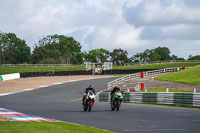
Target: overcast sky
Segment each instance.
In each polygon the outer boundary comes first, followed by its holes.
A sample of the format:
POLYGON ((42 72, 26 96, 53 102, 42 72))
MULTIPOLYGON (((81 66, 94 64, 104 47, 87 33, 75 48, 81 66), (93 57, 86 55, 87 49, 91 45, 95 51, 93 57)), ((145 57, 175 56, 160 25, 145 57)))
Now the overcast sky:
POLYGON ((149 49, 155 48, 159 46, 164 46, 170 48, 172 54, 186 58, 190 55, 196 55, 200 54, 200 0, 0 0, 0 32, 13 32, 20 38, 25 40, 30 47, 33 47, 43 36, 55 34, 62 34, 67 36, 71 36, 81 43, 82 47, 82 51, 97 48, 104 48, 110 50, 117 48, 121 48, 127 50, 130 56, 139 52, 141 52, 148 48, 149 49))

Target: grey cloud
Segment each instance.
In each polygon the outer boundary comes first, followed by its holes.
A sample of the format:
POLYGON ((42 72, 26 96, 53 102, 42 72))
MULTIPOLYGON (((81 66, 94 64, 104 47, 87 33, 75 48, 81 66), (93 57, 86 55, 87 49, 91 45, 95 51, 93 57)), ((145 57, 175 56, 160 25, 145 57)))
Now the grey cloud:
POLYGON ((195 8, 200 6, 200 1, 198 0, 184 0, 185 5, 189 7, 195 7, 195 8))
POLYGON ((162 31, 161 33, 161 28, 157 26, 148 26, 150 27, 145 27, 141 33, 140 35, 140 39, 142 39, 147 40, 145 39, 149 40, 154 39, 152 40, 156 39, 160 39, 163 37, 161 35, 162 31))
POLYGON ((52 34, 63 34, 69 36, 73 36, 76 40, 80 42, 83 47, 83 50, 88 50, 101 47, 111 50, 120 47, 127 50, 131 53, 159 46, 160 43, 173 49, 173 46, 186 45, 195 41, 194 47, 198 47, 198 41, 200 37, 200 15, 199 17, 200 7, 199 2, 196 0, 140 0, 136 2, 135 0, 80 0, 0 0, 0 30, 3 32, 13 32, 23 39, 27 41, 30 46, 33 46, 40 39, 44 36, 52 34), (185 42, 181 40, 188 40, 185 42))
POLYGON ((173 4, 172 0, 161 0, 160 2, 162 7, 168 7, 172 5, 173 4))
POLYGON ((169 27, 165 27, 161 29, 163 30, 161 35, 163 39, 170 39, 185 40, 199 40, 200 38, 200 25, 191 24, 191 25, 186 24, 184 25, 185 24, 182 24, 173 26, 169 27))
POLYGON ((89 27, 85 26, 87 27, 82 27, 81 29, 81 27, 76 29, 72 32, 70 32, 66 35, 69 36, 71 36, 75 38, 77 40, 79 40, 82 45, 82 49, 84 50, 88 49, 88 46, 89 48, 92 41, 93 35, 94 30, 95 32, 95 28, 96 26, 91 27, 87 26, 89 27))
POLYGON ((131 7, 123 6, 123 14, 128 23, 132 24, 137 27, 148 26, 157 26, 170 25, 182 23, 191 24, 200 24, 200 17, 197 12, 199 12, 200 11, 199 6, 200 8, 200 5, 191 7, 187 7, 187 4, 183 2, 185 1, 180 0, 179 3, 173 0, 147 0, 149 1, 144 1, 140 2, 137 6, 131 7), (184 4, 179 4, 182 3, 184 4))
POLYGON ((127 22, 127 23, 131 24, 136 27, 143 27, 143 29, 140 35, 140 39, 145 40, 145 39, 149 40, 150 39, 157 40, 174 39, 195 40, 199 40, 200 36, 200 16, 194 11, 200 11, 199 6, 200 8, 200 5, 195 5, 194 7, 194 4, 198 4, 198 1, 189 2, 186 0, 185 1, 181 0, 178 2, 174 0, 161 0, 156 2, 155 0, 147 1, 144 0, 137 5, 132 7, 123 6, 123 14, 127 22), (151 7, 151 6, 155 6, 156 7, 151 7), (180 25, 184 25, 185 26, 180 26, 180 25), (190 5, 190 7, 187 6, 190 5))
POLYGON ((130 8, 132 7, 126 7, 124 4, 123 9, 123 14, 128 23, 132 24, 137 27, 144 26, 146 22, 144 21, 142 12, 143 12, 145 7, 144 6, 145 2, 142 2, 140 3, 135 7, 130 8))
POLYGON ((199 40, 200 38, 200 25, 177 25, 176 27, 176 25, 171 27, 169 26, 162 26, 164 27, 156 26, 149 26, 144 28, 140 35, 140 39, 155 40, 164 40, 169 39, 186 40, 199 40))

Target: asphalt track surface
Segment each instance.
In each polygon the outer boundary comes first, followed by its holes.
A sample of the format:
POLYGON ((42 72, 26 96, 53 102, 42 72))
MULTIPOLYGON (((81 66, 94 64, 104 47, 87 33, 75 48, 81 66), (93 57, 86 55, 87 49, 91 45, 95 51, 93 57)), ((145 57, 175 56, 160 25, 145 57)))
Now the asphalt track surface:
POLYGON ((126 104, 122 104, 120 111, 111 111, 109 103, 100 103, 96 102, 91 112, 83 112, 82 106, 80 102, 71 102, 71 100, 76 99, 82 97, 84 90, 89 84, 93 84, 96 90, 100 90, 106 87, 106 83, 114 79, 115 78, 109 78, 105 79, 98 79, 81 81, 63 84, 40 89, 22 93, 0 97, 0 107, 32 115, 59 120, 67 122, 79 124, 99 128, 123 133, 128 133, 132 132, 139 133, 200 133, 200 110, 186 109, 180 108, 160 107, 126 104))

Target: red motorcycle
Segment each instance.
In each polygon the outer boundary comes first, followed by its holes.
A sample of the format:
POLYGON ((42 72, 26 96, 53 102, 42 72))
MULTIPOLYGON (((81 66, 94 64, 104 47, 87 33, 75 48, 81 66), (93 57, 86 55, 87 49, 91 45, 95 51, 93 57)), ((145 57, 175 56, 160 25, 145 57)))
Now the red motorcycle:
POLYGON ((94 106, 95 99, 95 95, 92 91, 88 91, 88 93, 85 98, 84 100, 83 107, 84 112, 85 111, 89 111, 90 112, 92 108, 93 104, 94 106))

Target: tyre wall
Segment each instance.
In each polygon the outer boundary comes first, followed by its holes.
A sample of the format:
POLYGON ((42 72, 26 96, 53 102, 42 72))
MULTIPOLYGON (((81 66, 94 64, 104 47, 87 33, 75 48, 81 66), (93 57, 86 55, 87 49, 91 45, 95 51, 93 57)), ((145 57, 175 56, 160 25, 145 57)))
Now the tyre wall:
POLYGON ((92 71, 63 71, 59 72, 30 72, 20 73, 20 77, 23 78, 30 77, 34 77, 49 76, 64 76, 79 75, 92 75, 92 71))

